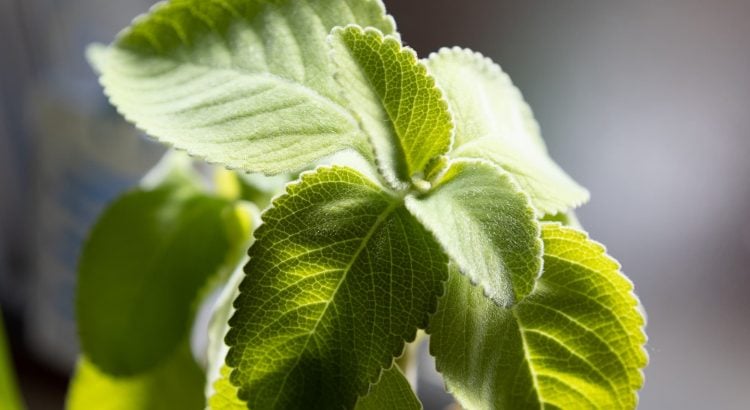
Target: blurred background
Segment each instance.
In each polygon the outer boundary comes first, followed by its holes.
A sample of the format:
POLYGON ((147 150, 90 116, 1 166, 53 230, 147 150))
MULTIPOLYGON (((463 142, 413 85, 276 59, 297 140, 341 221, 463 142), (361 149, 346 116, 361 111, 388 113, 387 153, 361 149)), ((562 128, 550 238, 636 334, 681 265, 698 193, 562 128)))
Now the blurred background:
MULTIPOLYGON (((746 409, 750 377, 750 61, 750 1, 742 0, 529 1, 386 0, 406 43, 424 56, 442 46, 460 45, 484 52, 508 72, 533 108, 554 159, 592 193, 592 201, 577 212, 584 226, 623 264, 647 310, 650 358, 640 404, 642 409, 746 409)), ((161 155, 162 149, 125 124, 109 106, 83 56, 85 45, 94 41, 105 42, 153 2, 145 0, 0 0, 0 300, 25 401, 30 409, 62 409, 67 379, 77 352, 72 299, 79 244, 104 203, 135 182, 161 155)), ((427 362, 420 388, 427 408, 443 408, 447 403, 427 362)))

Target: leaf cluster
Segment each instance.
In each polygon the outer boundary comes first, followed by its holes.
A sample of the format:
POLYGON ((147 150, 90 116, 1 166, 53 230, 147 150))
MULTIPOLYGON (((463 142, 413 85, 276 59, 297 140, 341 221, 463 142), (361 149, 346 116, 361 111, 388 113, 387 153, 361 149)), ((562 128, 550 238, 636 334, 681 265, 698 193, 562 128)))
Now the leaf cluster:
POLYGON ((77 312, 83 354, 69 397, 68 408, 204 408, 404 408, 422 408, 396 360, 422 328, 430 335, 430 350, 449 390, 465 408, 635 408, 645 362, 643 320, 630 284, 604 249, 572 224, 572 210, 588 200, 588 193, 551 160, 530 109, 506 74, 494 63, 469 49, 443 49, 422 60, 402 43, 393 21, 379 0, 170 0, 138 18, 109 46, 92 46, 88 54, 107 95, 122 115, 157 140, 215 165, 215 183, 207 186, 184 155, 170 153, 139 188, 122 196, 103 213, 85 245, 79 269, 77 312), (202 304, 213 312, 208 328, 199 328, 193 321, 202 304), (207 335, 208 347, 191 349, 191 333, 207 335))

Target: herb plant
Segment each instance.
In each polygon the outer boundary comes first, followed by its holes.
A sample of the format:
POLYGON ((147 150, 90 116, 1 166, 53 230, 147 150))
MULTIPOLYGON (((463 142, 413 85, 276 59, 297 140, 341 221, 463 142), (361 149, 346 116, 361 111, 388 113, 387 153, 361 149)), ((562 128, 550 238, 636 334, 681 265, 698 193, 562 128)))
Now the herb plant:
POLYGON ((305 408, 409 409, 422 407, 403 373, 410 365, 401 355, 423 328, 447 388, 464 408, 635 408, 646 362, 644 323, 631 283, 619 272, 619 265, 579 227, 571 210, 588 200, 588 194, 550 159, 532 113, 506 74, 487 58, 466 49, 443 49, 421 61, 402 41, 379 0, 174 0, 159 4, 126 28, 110 46, 92 46, 88 55, 112 104, 131 122, 157 140, 214 165, 214 184, 206 184, 189 159, 172 152, 136 189, 113 202, 96 224, 81 255, 77 301, 82 357, 67 400, 70 409, 305 408), (202 304, 212 306, 208 329, 193 324, 202 304), (191 345, 200 336, 209 341, 206 349, 191 345))

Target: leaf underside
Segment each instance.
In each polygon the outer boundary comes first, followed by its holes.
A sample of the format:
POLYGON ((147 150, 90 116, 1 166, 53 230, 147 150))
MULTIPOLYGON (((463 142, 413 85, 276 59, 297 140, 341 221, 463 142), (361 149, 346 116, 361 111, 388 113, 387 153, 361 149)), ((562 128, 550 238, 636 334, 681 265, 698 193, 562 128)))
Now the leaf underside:
POLYGON ((442 289, 442 282, 447 276, 447 259, 434 239, 406 210, 401 200, 349 168, 333 167, 306 174, 263 214, 263 223, 256 232, 256 241, 249 251, 250 258, 226 339, 230 349, 226 363, 233 368, 230 379, 250 408, 327 408, 352 407, 403 350, 405 341, 412 341, 418 327, 424 327, 442 289))
POLYGON ((565 212, 586 202, 589 197, 588 192, 569 177, 549 156, 541 136, 539 127, 529 107, 518 90, 504 72, 490 60, 470 50, 454 48, 441 50, 431 55, 425 62, 437 82, 443 90, 452 110, 456 128, 454 147, 449 155, 454 158, 482 158, 492 161, 513 175, 523 190, 529 194, 536 209, 542 214, 554 214, 565 212))
POLYGON ((111 101, 126 118, 160 141, 208 161, 248 171, 272 174, 303 169, 317 159, 346 148, 352 148, 369 153, 356 121, 347 110, 336 86, 325 39, 332 28, 352 23, 375 27, 389 35, 395 31, 392 18, 386 15, 380 0, 205 0, 173 0, 158 5, 123 32, 111 47, 91 47, 89 56, 111 101))
POLYGON ((534 292, 512 309, 503 309, 491 303, 464 277, 452 272, 437 312, 430 321, 431 351, 450 391, 467 408, 635 408, 637 404, 637 391, 643 384, 642 368, 648 363, 645 351, 644 319, 638 309, 638 301, 632 293, 632 285, 619 271, 619 264, 605 254, 604 248, 579 231, 556 224, 544 224, 542 229, 545 248, 544 272, 534 292))

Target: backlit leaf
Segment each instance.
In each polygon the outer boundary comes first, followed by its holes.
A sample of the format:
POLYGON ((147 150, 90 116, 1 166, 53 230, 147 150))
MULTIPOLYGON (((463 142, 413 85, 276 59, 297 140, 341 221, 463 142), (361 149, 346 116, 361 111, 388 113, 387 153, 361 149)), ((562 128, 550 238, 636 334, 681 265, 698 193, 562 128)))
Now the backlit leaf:
POLYGON ((409 183, 414 175, 422 172, 430 159, 446 152, 450 147, 453 127, 447 103, 413 50, 403 47, 398 39, 392 36, 385 36, 377 29, 350 26, 333 30, 330 40, 335 61, 338 67, 336 77, 349 104, 361 120, 363 128, 370 136, 381 170, 388 180, 398 186, 398 181, 409 183))
POLYGON ((579 231, 556 224, 544 224, 542 232, 545 247, 544 272, 533 293, 511 309, 504 309, 490 302, 464 277, 452 271, 437 312, 430 320, 431 350, 448 388, 466 409, 500 408, 621 409, 635 408, 637 404, 637 391, 643 384, 642 368, 646 365, 644 322, 630 281, 619 272, 619 265, 605 253, 604 248, 579 231))
POLYGON ((80 359, 69 390, 66 406, 68 410, 171 410, 178 409, 182 410, 201 409, 205 408, 202 386, 204 382, 203 372, 194 361, 186 341, 162 363, 147 371, 134 376, 123 377, 110 375, 101 371, 84 356, 80 359))
POLYGON ((554 214, 567 211, 588 201, 589 193, 574 181, 550 158, 540 134, 539 127, 529 107, 518 90, 504 72, 490 60, 470 50, 454 48, 441 50, 433 54, 425 61, 431 73, 444 91, 452 110, 456 126, 455 143, 450 156, 456 158, 483 158, 494 162, 512 174, 523 189, 531 196, 532 202, 540 214, 554 214))
POLYGON ((226 340, 231 347, 226 362, 233 369, 230 380, 239 390, 239 396, 251 408, 265 409, 298 407, 319 408, 353 407, 359 397, 367 394, 371 385, 404 349, 404 342, 413 340, 418 328, 425 326, 447 274, 447 259, 434 239, 405 208, 401 199, 349 168, 333 167, 307 173, 263 214, 263 223, 256 232, 256 241, 249 251, 250 257, 226 340))

